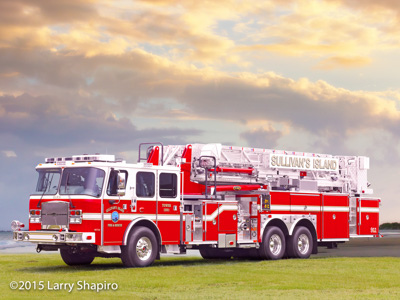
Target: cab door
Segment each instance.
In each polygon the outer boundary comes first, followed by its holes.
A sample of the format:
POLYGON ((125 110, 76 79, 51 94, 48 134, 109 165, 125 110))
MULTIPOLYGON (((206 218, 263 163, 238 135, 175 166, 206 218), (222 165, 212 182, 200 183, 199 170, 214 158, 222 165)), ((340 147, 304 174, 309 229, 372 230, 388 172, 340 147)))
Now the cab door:
POLYGON ((134 178, 134 174, 132 171, 125 168, 117 169, 112 168, 109 173, 107 178, 103 200, 103 210, 102 214, 103 218, 103 245, 118 245, 122 244, 123 236, 126 228, 129 223, 129 217, 131 200, 133 195, 133 190, 129 188, 133 184, 134 178))
POLYGON ((156 223, 161 233, 163 244, 178 244, 180 240, 180 228, 181 224, 180 205, 180 199, 179 172, 164 170, 161 169, 157 171, 157 202, 156 200, 157 210, 156 223))
POLYGON ((139 216, 142 216, 152 220, 156 223, 157 219, 157 179, 157 174, 156 170, 148 169, 142 170, 137 170, 135 176, 135 182, 134 189, 133 202, 136 202, 136 209, 135 213, 139 216))

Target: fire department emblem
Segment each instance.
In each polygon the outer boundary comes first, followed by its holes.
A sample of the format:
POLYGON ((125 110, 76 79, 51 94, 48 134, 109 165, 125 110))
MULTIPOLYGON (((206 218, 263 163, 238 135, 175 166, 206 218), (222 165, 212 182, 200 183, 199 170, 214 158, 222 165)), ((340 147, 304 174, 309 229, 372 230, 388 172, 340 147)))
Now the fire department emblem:
POLYGON ((111 217, 113 222, 116 223, 119 219, 119 213, 116 211, 112 212, 112 213, 111 217))

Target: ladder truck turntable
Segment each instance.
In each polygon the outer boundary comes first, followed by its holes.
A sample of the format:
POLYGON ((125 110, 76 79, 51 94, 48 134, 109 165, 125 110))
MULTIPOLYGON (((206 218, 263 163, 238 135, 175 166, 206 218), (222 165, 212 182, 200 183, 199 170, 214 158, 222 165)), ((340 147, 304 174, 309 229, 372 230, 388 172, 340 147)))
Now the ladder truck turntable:
POLYGON ((219 144, 197 144, 164 146, 160 143, 141 143, 139 147, 138 163, 132 164, 116 159, 114 155, 82 155, 47 158, 35 168, 39 176, 35 192, 29 198, 29 231, 22 231, 24 224, 18 221, 12 221, 13 237, 14 241, 31 242, 37 244, 37 251, 59 251, 64 262, 69 265, 90 264, 95 257, 120 257, 126 267, 143 267, 151 265, 163 253, 185 254, 187 249, 198 249, 203 258, 251 258, 256 259, 307 258, 318 252, 318 246, 334 247, 355 237, 379 237, 379 208, 381 200, 373 196, 366 177, 370 159, 362 156, 337 156, 266 149, 226 146, 219 144), (147 147, 146 158, 141 157, 142 147, 147 147))

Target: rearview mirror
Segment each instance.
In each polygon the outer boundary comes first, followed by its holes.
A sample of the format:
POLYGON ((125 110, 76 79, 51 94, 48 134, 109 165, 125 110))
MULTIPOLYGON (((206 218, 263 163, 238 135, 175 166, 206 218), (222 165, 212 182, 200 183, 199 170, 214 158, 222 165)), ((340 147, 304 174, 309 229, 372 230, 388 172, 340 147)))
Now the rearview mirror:
POLYGON ((127 188, 126 187, 126 173, 120 172, 118 172, 117 178, 118 186, 118 190, 123 189, 127 188))

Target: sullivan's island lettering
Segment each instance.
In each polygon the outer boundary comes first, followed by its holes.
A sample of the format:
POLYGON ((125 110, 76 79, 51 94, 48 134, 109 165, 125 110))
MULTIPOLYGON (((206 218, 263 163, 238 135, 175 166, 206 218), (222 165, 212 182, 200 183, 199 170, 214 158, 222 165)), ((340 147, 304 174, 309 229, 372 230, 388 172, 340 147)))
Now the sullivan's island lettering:
POLYGON ((290 155, 280 155, 276 154, 270 156, 270 167, 273 168, 299 169, 309 170, 326 171, 338 171, 339 167, 338 159, 332 158, 309 157, 305 157, 290 155))

